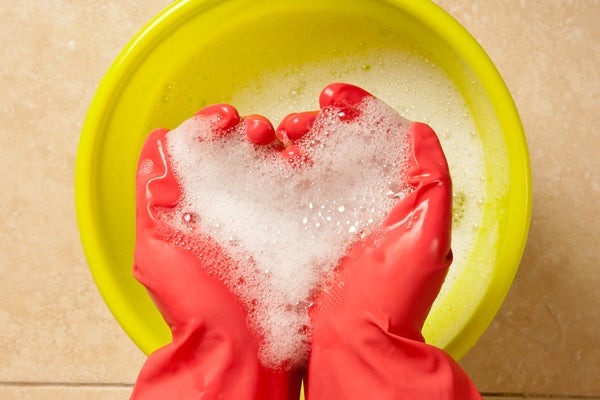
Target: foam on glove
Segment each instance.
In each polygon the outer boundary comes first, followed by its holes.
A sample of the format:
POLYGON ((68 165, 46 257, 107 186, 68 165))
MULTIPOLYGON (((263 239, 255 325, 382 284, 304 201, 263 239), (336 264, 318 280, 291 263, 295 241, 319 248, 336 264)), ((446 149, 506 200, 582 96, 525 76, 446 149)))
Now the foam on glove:
MULTIPOLYGON (((310 320, 308 316, 312 296, 330 276, 335 267, 351 245, 379 227, 396 202, 407 193, 406 174, 406 136, 410 123, 378 99, 367 95, 356 110, 357 118, 349 118, 348 109, 324 103, 325 110, 315 118, 307 134, 293 136, 295 145, 303 151, 286 159, 270 146, 257 146, 248 140, 247 124, 240 123, 224 135, 215 136, 212 128, 217 122, 214 115, 198 115, 186 121, 167 135, 167 148, 174 171, 183 191, 179 206, 167 216, 170 224, 188 235, 207 235, 214 239, 232 260, 224 265, 211 265, 210 272, 218 276, 246 303, 251 313, 251 325, 266 339, 260 353, 266 365, 286 363, 296 365, 305 362, 310 335, 310 320)), ((204 247, 205 241, 200 240, 191 245, 194 252, 205 259, 211 259, 210 248, 204 247)), ((292 132, 294 119, 289 118, 284 125, 292 132)))

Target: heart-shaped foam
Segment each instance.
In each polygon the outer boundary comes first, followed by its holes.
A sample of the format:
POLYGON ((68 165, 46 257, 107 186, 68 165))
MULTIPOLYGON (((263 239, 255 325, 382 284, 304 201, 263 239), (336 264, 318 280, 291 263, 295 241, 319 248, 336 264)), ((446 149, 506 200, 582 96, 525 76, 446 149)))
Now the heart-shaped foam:
MULTIPOLYGON (((307 133, 293 143, 295 157, 282 157, 282 150, 273 145, 259 146, 247 140, 248 124, 240 123, 225 134, 215 134, 215 116, 198 114, 167 134, 167 151, 182 192, 178 206, 165 216, 169 224, 191 239, 192 248, 214 275, 218 275, 248 306, 251 326, 264 338, 260 358, 266 365, 297 364, 305 360, 310 330, 311 297, 330 279, 337 264, 351 246, 380 227, 396 202, 406 194, 405 161, 407 134, 410 123, 378 99, 367 95, 354 108, 350 119, 346 110, 326 103, 307 133), (231 261, 227 266, 210 263, 211 250, 202 246, 204 235, 208 235, 224 249, 231 261)), ((282 123, 294 124, 291 119, 282 123)))

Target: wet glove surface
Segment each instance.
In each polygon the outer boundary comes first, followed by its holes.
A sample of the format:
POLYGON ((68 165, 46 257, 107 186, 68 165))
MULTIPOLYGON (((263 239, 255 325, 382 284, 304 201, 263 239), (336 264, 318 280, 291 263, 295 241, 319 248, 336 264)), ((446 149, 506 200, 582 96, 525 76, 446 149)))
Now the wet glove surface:
MULTIPOLYGON (((341 263, 334 278, 316 300, 311 313, 313 328, 311 353, 308 364, 307 400, 393 399, 448 399, 465 400, 482 398, 461 368, 444 351, 424 343, 421 329, 433 302, 438 294, 452 260, 451 243, 451 215, 452 198, 451 181, 446 161, 439 142, 433 130, 425 124, 413 123, 409 131, 410 148, 408 174, 408 182, 414 190, 395 206, 385 222, 383 231, 373 235, 362 243, 357 243, 341 263)), ((321 107, 331 105, 347 109, 347 114, 352 115, 358 112, 355 106, 364 96, 370 95, 353 87, 336 86, 321 95, 321 107)))
MULTIPOLYGON (((146 141, 141 154, 137 177, 137 206, 134 275, 148 290, 172 332, 172 342, 151 354, 140 372, 131 398, 135 400, 157 400, 226 399, 239 400, 299 399, 300 377, 298 372, 265 368, 258 360, 259 339, 247 326, 247 308, 220 280, 204 271, 205 262, 228 262, 227 257, 209 237, 198 238, 214 248, 211 256, 220 260, 204 260, 171 240, 166 240, 168 228, 158 217, 161 211, 175 207, 180 197, 180 188, 172 170, 166 148, 166 129, 153 131, 146 141)), ((199 111, 206 114, 219 114, 219 124, 214 126, 214 135, 224 134, 230 126, 241 123, 236 110, 229 106, 219 105, 199 111)), ((255 118, 247 118, 244 123, 252 124, 255 118)), ((260 122, 256 131, 263 129, 260 122)), ((258 131, 257 136, 266 134, 258 131)))

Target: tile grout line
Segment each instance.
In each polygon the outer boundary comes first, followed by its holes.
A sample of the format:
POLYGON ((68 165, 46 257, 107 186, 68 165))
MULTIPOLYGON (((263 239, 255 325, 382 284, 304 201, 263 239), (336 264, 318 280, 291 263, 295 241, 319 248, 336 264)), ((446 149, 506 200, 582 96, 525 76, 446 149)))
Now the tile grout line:
POLYGON ((81 382, 56 382, 34 381, 0 381, 0 387, 57 387, 82 388, 132 388, 134 384, 128 383, 103 383, 81 382))
MULTIPOLYGON (((131 383, 121 383, 117 382, 113 383, 72 382, 20 381, 0 381, 0 387, 54 387, 77 388, 131 388, 135 385, 131 383)), ((482 396, 496 398, 510 398, 537 399, 550 399, 587 400, 600 400, 600 396, 594 395, 554 394, 517 392, 481 392, 482 396)))
POLYGON ((600 400, 600 397, 597 395, 588 395, 566 394, 533 393, 519 392, 500 392, 496 393, 492 392, 482 392, 481 395, 485 397, 500 398, 511 398, 534 399, 553 399, 576 400, 600 400))

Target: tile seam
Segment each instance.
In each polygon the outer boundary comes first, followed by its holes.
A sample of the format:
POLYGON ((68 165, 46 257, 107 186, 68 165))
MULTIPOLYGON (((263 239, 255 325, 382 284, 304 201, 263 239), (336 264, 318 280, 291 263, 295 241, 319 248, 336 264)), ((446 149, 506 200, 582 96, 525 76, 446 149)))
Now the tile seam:
POLYGON ((487 397, 496 398, 539 399, 553 399, 576 400, 600 400, 600 395, 592 394, 589 395, 571 394, 538 393, 518 392, 481 392, 482 396, 487 397))
MULTIPOLYGON (((132 388, 134 384, 130 383, 117 382, 111 383, 77 382, 25 381, 0 381, 0 387, 55 387, 78 388, 132 388)), ((539 393, 515 392, 482 392, 482 396, 496 398, 510 398, 537 399, 558 399, 573 400, 577 399, 590 400, 600 400, 600 396, 596 395, 559 394, 539 393)))
POLYGON ((0 387, 58 387, 83 388, 132 388, 134 384, 130 383, 122 383, 118 382, 112 383, 104 383, 82 382, 63 382, 29 381, 0 381, 0 387))

